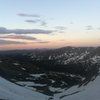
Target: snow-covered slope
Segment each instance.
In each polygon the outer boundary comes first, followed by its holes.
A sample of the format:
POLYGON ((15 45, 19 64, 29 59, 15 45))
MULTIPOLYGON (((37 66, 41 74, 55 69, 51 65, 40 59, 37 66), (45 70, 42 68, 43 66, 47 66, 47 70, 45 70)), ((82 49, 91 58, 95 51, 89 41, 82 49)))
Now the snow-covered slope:
POLYGON ((25 87, 21 87, 17 85, 16 85, 13 83, 12 83, 1 77, 0 78, 0 100, 47 100, 47 96, 44 95, 30 90, 23 88, 25 87))
MULTIPOLYGON (((86 86, 78 87, 79 86, 74 86, 66 91, 64 91, 61 93, 55 94, 53 98, 51 99, 54 100, 100 100, 100 76, 98 76, 95 80, 91 82, 86 86)), ((6 80, 1 77, 0 78, 0 100, 51 100, 47 98, 49 97, 48 96, 35 92, 32 91, 16 85, 15 84, 10 82, 6 80)))
MULTIPOLYGON (((87 86, 85 86, 85 89, 83 89, 84 90, 78 93, 71 95, 71 96, 67 96, 67 97, 65 96, 64 98, 62 98, 62 100, 100 100, 100 76, 97 77, 96 80, 94 80, 94 81, 89 83, 87 86)), ((74 86, 73 89, 71 88, 72 91, 74 89, 74 86)), ((59 100, 56 98, 54 100, 59 100)), ((65 94, 66 95, 66 93, 65 94)), ((82 88, 82 87, 81 87, 82 88)), ((82 90, 82 89, 81 90, 82 90)), ((69 90, 70 91, 70 90, 69 90)), ((68 92, 68 91, 67 91, 68 92)))

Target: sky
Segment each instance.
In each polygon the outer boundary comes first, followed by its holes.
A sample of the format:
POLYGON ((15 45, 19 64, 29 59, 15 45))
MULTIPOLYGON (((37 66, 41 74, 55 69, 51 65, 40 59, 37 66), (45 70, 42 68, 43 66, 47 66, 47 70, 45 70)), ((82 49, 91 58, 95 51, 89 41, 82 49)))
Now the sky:
POLYGON ((74 47, 83 46, 100 46, 100 0, 1 0, 0 5, 0 50, 17 49, 23 49, 42 48, 57 48, 67 46, 76 46, 74 47))

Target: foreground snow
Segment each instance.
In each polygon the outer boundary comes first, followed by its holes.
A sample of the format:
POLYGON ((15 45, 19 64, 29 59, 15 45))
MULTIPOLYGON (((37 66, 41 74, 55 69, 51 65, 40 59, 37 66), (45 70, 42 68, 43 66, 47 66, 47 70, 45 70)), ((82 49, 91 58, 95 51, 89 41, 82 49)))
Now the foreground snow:
MULTIPOLYGON (((65 90, 61 93, 55 94, 52 100, 100 100, 100 76, 98 76, 95 80, 91 82, 86 86, 85 87, 83 86, 79 88, 76 86, 74 86, 68 90, 65 91, 65 90)), ((7 100, 48 100, 49 97, 45 95, 39 93, 26 89, 23 87, 18 86, 13 83, 10 82, 6 80, 1 77, 0 78, 0 100, 2 99, 7 100)))
POLYGON ((48 97, 42 94, 29 90, 22 87, 18 86, 13 83, 10 82, 6 80, 1 77, 0 78, 0 100, 2 99, 7 100, 47 100, 48 97))
POLYGON ((75 86, 71 88, 67 91, 62 93, 62 94, 56 95, 55 96, 54 100, 59 100, 60 97, 60 100, 100 100, 100 76, 98 76, 94 81, 90 82, 87 86, 83 87, 81 87, 78 89, 77 90, 77 86, 75 86), (63 94, 63 96, 61 95, 63 94))

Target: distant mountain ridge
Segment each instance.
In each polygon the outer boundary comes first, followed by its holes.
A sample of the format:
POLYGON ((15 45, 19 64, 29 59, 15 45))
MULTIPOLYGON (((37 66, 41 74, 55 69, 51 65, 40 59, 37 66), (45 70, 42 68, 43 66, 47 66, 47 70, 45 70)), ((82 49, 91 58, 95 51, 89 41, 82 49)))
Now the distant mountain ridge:
POLYGON ((31 54, 31 57, 36 60, 37 60, 41 59, 40 60, 44 59, 49 60, 58 60, 58 62, 60 62, 59 60, 64 60, 60 63, 66 64, 72 62, 82 62, 82 61, 84 62, 88 60, 90 60, 94 62, 95 61, 99 59, 100 55, 100 47, 65 47, 57 49, 40 51, 33 52, 33 54, 31 54))
POLYGON ((73 71, 71 70, 77 71, 75 72, 76 74, 79 70, 79 73, 81 73, 90 68, 92 68, 89 66, 93 66, 91 67, 95 66, 99 67, 100 65, 100 47, 65 47, 61 48, 52 50, 36 51, 32 52, 34 53, 29 53, 28 56, 29 57, 34 61, 32 62, 36 62, 37 65, 41 67, 44 67, 45 70, 46 68, 50 70, 67 71, 67 73, 69 69, 70 70, 69 72, 73 71), (58 70, 59 69, 61 70, 58 70))
POLYGON ((42 49, 28 50, 20 50, 4 51, 0 52, 1 63, 3 59, 4 60, 7 60, 8 58, 8 62, 10 59, 13 63, 13 61, 20 63, 19 64, 23 62, 23 63, 27 63, 26 62, 30 64, 30 66, 35 65, 39 67, 44 69, 51 70, 63 71, 68 72, 68 69, 70 73, 71 72, 73 67, 74 72, 75 70, 77 73, 80 69, 80 72, 78 73, 84 72, 82 71, 87 70, 92 67, 89 66, 100 66, 100 47, 62 47, 64 48, 52 49, 48 49, 40 50, 42 49))

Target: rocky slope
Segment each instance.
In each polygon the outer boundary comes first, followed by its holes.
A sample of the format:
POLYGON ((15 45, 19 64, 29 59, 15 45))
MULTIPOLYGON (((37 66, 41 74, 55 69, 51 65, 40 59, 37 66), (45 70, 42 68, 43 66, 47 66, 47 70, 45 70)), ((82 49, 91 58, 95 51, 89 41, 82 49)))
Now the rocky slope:
POLYGON ((0 54, 0 76, 1 76, 14 83, 21 86, 26 88, 32 91, 38 92, 43 94, 44 95, 48 96, 48 100, 52 99, 56 100, 55 97, 55 96, 59 95, 59 99, 61 99, 65 96, 69 94, 67 91, 76 86, 80 88, 76 88, 76 90, 71 92, 70 94, 75 94, 79 92, 81 92, 81 88, 82 86, 86 86, 92 81, 99 75, 100 61, 100 47, 63 47, 65 48, 54 49, 50 50, 50 49, 42 50, 38 49, 34 50, 23 50, 5 51, 1 51, 0 54))

